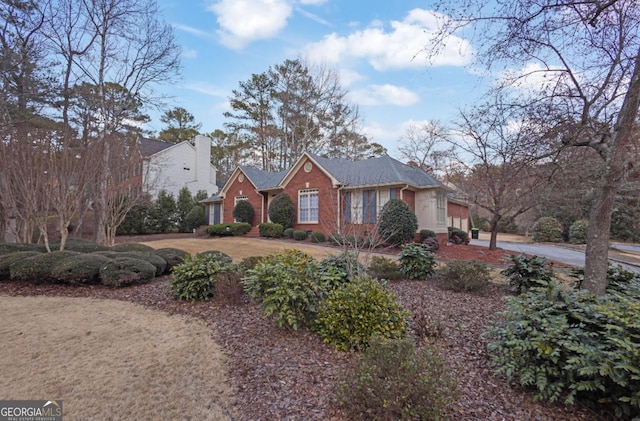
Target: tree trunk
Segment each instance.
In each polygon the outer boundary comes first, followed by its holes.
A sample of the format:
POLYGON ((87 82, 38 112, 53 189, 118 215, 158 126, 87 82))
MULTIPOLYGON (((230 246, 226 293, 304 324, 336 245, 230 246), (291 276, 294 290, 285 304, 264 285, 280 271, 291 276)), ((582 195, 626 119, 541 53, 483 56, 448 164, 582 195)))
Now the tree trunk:
POLYGON ((606 158, 605 171, 603 175, 590 212, 587 243, 585 255, 585 277, 583 287, 597 295, 604 294, 607 281, 608 255, 611 215, 615 201, 616 195, 623 181, 627 159, 627 147, 635 131, 635 124, 640 104, 640 48, 635 59, 633 74, 619 115, 616 122, 606 158))
POLYGON ((490 223, 490 227, 491 231, 490 236, 489 250, 497 250, 497 244, 498 224, 499 220, 492 220, 490 223))

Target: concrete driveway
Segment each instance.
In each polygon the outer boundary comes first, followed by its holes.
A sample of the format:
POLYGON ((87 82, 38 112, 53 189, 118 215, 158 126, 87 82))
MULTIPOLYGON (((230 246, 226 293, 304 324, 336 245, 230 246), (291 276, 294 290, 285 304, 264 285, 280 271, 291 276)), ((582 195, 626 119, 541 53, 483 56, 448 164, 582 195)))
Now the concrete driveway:
MULTIPOLYGON (((519 253, 523 253, 540 256, 552 260, 574 266, 585 266, 585 256, 584 251, 545 243, 528 243, 504 241, 497 241, 497 247, 519 253)), ((610 260, 615 264, 621 264, 627 270, 640 273, 640 266, 624 260, 617 259, 610 255, 610 260)), ((478 240, 472 239, 469 244, 487 247, 489 246, 489 241, 480 239, 478 240)))

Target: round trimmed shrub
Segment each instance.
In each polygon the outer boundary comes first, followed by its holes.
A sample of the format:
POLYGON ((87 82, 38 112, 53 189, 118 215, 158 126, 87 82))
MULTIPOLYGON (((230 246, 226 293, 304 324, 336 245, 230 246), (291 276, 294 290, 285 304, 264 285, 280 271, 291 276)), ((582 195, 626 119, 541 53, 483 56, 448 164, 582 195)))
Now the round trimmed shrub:
POLYGON ((403 278, 403 274, 399 270, 399 266, 397 261, 386 257, 378 256, 372 256, 371 260, 367 269, 369 276, 382 280, 398 280, 403 278))
POLYGON ((156 275, 156 267, 152 264, 143 260, 126 257, 117 257, 109 262, 100 269, 100 279, 103 285, 118 287, 126 286, 139 281, 143 281, 151 279, 156 275))
POLYGON ((311 233, 311 242, 314 243, 322 243, 326 241, 326 239, 324 233, 319 231, 315 231, 311 233))
POLYGON ((144 260, 150 263, 156 267, 156 272, 155 276, 159 276, 163 274, 166 270, 167 264, 166 260, 159 255, 155 253, 151 252, 140 252, 133 251, 129 252, 125 252, 119 253, 117 257, 128 257, 136 259, 144 260))
POLYGON ((389 245, 399 245, 413 240, 418 227, 418 223, 416 215, 406 203, 399 199, 390 199, 384 206, 381 212, 378 225, 378 233, 380 238, 389 245))
POLYGON ((220 258, 220 254, 205 252, 192 257, 188 257, 183 263, 174 267, 170 285, 172 295, 176 298, 188 300, 208 300, 214 296, 219 278, 231 270, 231 264, 220 258))
POLYGON ((80 253, 69 251, 54 251, 50 253, 41 253, 22 260, 16 261, 10 265, 10 276, 12 280, 33 282, 34 283, 51 283, 57 281, 52 275, 52 268, 56 263, 65 258, 79 255, 80 253))
POLYGON ((355 252, 346 251, 339 254, 327 256, 327 257, 318 263, 318 270, 326 285, 332 288, 343 283, 348 282, 351 277, 355 277, 365 272, 364 267, 358 262, 357 255, 355 252))
POLYGON ((355 278, 351 282, 344 284, 330 292, 327 298, 321 305, 314 323, 313 328, 321 337, 325 343, 331 344, 339 350, 359 350, 366 349, 372 336, 378 336, 384 338, 405 338, 407 329, 407 319, 410 315, 396 300, 395 295, 387 290, 375 280, 368 278, 355 278))
POLYGON ((16 251, 10 253, 0 254, 0 280, 6 279, 6 280, 10 279, 10 266, 15 262, 19 262, 25 259, 38 255, 43 253, 35 251, 16 251))
POLYGON ((586 219, 580 219, 571 224, 569 231, 569 241, 573 244, 586 244, 587 240, 587 236, 588 220, 586 219))
POLYGON ((290 196, 284 193, 281 193, 274 197, 268 207, 268 213, 270 221, 282 225, 285 229, 289 228, 293 228, 295 221, 295 216, 296 208, 290 196))
POLYGON ((113 246, 108 250, 119 252, 138 251, 147 252, 151 252, 155 249, 147 245, 139 243, 121 243, 113 246))
POLYGON ((17 252, 28 251, 42 253, 46 252, 46 248, 43 244, 25 243, 0 243, 0 255, 5 254, 17 252))
POLYGON ((247 200, 241 200, 234 206, 233 211, 233 216, 235 220, 239 223, 247 223, 252 225, 255 216, 255 212, 251 203, 247 200))
POLYGON ((292 228, 286 228, 283 232, 283 237, 289 239, 293 239, 294 231, 296 231, 292 228))
POLYGON ((183 262, 189 255, 189 253, 183 250, 175 248, 161 248, 153 251, 153 253, 158 255, 164 259, 167 263, 166 272, 170 272, 175 266, 183 262))
POLYGON ((533 231, 533 240, 540 242, 560 242, 562 238, 562 227, 556 218, 550 217, 542 217, 534 224, 533 231))
POLYGON ((307 239, 307 235, 308 235, 306 230, 294 230, 293 236, 294 240, 298 241, 302 241, 307 239))
POLYGON ((52 269, 52 276, 59 282, 77 284, 90 284, 99 282, 100 269, 112 259, 96 254, 82 254, 80 255, 67 257, 56 264, 52 269))
POLYGON ((450 242, 454 244, 468 244, 469 240, 468 233, 460 229, 453 227, 448 227, 448 237, 450 242))
MULTIPOLYGON (((70 238, 66 241, 64 250, 70 251, 74 251, 84 253, 89 253, 97 251, 102 251, 109 250, 109 247, 90 241, 78 238, 70 238)), ((59 249, 60 245, 60 241, 54 241, 50 243, 50 247, 53 251, 59 249)))
POLYGON ((489 285, 491 278, 488 266, 485 262, 475 261, 452 260, 446 263, 446 265, 437 271, 436 278, 443 289, 453 290, 459 292, 474 292, 483 293, 489 285))
POLYGON ((435 232, 431 230, 423 229, 419 232, 421 242, 424 242, 426 239, 431 238, 435 238, 437 237, 435 232))
POLYGON ((260 237, 274 238, 278 238, 282 237, 284 229, 282 225, 276 223, 272 223, 266 222, 268 223, 262 223, 258 225, 259 233, 260 237))

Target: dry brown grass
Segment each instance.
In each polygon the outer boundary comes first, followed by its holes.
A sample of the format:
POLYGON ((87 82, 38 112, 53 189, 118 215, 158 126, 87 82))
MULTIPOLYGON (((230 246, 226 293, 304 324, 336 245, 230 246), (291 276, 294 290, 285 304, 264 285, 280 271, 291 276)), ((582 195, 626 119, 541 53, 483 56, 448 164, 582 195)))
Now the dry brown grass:
POLYGON ((264 256, 295 248, 311 255, 319 259, 322 259, 330 255, 339 253, 339 250, 311 244, 304 242, 290 242, 258 238, 236 237, 220 237, 216 238, 187 238, 158 240, 143 243, 156 249, 166 247, 174 247, 179 248, 193 254, 209 250, 217 250, 228 254, 236 263, 246 257, 255 256, 264 256))
POLYGON ((121 301, 55 297, 0 297, 0 341, 2 348, 0 355, 0 396, 4 399, 63 399, 65 419, 174 419, 231 420, 231 394, 225 375, 225 358, 220 348, 211 338, 211 327, 196 319, 164 313, 121 301))

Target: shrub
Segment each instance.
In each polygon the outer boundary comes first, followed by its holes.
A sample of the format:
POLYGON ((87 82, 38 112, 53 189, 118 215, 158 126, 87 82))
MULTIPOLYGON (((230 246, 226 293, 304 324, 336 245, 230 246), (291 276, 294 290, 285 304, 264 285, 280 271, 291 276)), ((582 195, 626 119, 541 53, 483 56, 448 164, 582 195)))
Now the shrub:
POLYGON ((175 248, 162 248, 151 251, 156 254, 163 258, 167 263, 166 272, 171 272, 174 267, 179 264, 183 262, 189 255, 189 253, 183 250, 175 248))
POLYGON ((78 284, 91 284, 100 282, 100 269, 108 263, 111 259, 97 254, 80 254, 82 255, 71 256, 63 259, 55 264, 52 269, 51 274, 53 278, 60 282, 78 284))
POLYGON ((379 279, 390 280, 395 280, 402 279, 403 275, 399 270, 399 266, 397 261, 389 258, 378 256, 373 256, 369 265, 367 272, 371 277, 379 279))
MULTIPOLYGON (((607 279, 606 290, 613 291, 625 292, 630 285, 640 284, 640 274, 626 270, 620 265, 609 265, 607 269, 607 279)), ((570 275, 576 279, 575 286, 577 290, 581 289, 584 278, 584 267, 577 267, 571 269, 570 275)))
POLYGON ((640 415, 640 334, 640 321, 637 317, 639 285, 636 281, 628 294, 613 292, 597 297, 588 293, 572 293, 553 282, 546 288, 535 288, 517 297, 508 297, 503 321, 492 323, 486 335, 491 341, 488 348, 498 372, 509 380, 535 389, 534 399, 554 401, 562 399, 570 404, 578 400, 588 405, 603 405, 603 409, 614 410, 616 418, 630 419, 640 415))
POLYGON ((457 380, 446 360, 444 353, 434 344, 429 343, 418 350, 411 339, 386 340, 374 337, 363 355, 359 357, 355 366, 342 374, 336 386, 335 392, 337 400, 347 419, 406 420, 440 420, 449 419, 451 410, 458 396, 457 380))
POLYGON ((378 228, 379 237, 385 242, 392 245, 398 245, 413 240, 418 227, 417 217, 408 205, 403 201, 399 199, 390 199, 384 206, 379 217, 378 228))
POLYGON ((10 279, 18 281, 26 281, 36 283, 49 283, 57 281, 52 275, 52 268, 57 262, 67 257, 79 255, 81 253, 69 251, 54 251, 50 253, 41 253, 21 260, 15 261, 10 265, 10 279))
MULTIPOLYGON (((73 251, 83 253, 89 253, 97 251, 102 251, 109 250, 109 247, 90 241, 78 238, 69 238, 66 242, 64 250, 69 251, 73 251)), ((60 246, 60 240, 49 243, 51 250, 58 250, 60 246)))
POLYGON ((43 253, 35 251, 17 251, 4 254, 0 254, 0 280, 6 279, 10 279, 10 268, 13 263, 22 261, 26 259, 43 253))
POLYGON ((231 265, 232 263, 232 258, 227 254, 223 252, 215 250, 207 250, 209 251, 204 251, 197 254, 199 256, 206 257, 210 257, 215 260, 219 261, 224 265, 231 265))
MULTIPOLYGON (((188 187, 181 187, 176 200, 176 215, 175 217, 179 232, 188 232, 192 230, 187 225, 187 215, 189 214, 196 204, 188 187)), ((203 215, 204 218, 204 212, 203 215)))
POLYGON ((153 205, 149 211, 148 218, 148 225, 151 232, 160 233, 169 232, 176 229, 177 215, 177 206, 174 195, 164 190, 161 190, 153 205))
POLYGON ((250 256, 242 259, 238 264, 238 268, 240 272, 245 273, 249 270, 256 268, 254 267, 264 258, 261 256, 250 256))
POLYGON ((299 241, 303 241, 307 239, 307 236, 308 234, 306 230, 302 230, 296 229, 298 230, 294 230, 293 236, 294 240, 299 241))
POLYGON ((199 227, 206 224, 205 211, 204 206, 197 205, 192 207, 185 217, 185 223, 184 221, 185 227, 187 232, 190 232, 199 227))
POLYGON ((379 336, 385 338, 402 338, 406 336, 408 312, 396 301, 395 295, 388 291, 377 281, 369 278, 356 278, 351 281, 331 291, 320 307, 313 328, 321 337, 325 343, 329 343, 340 350, 361 350, 367 347, 372 336, 379 336))
POLYGON ((560 242, 562 238, 562 227, 558 220, 552 217, 542 217, 534 224, 533 229, 533 235, 532 237, 534 241, 543 242, 560 242))
POLYGON ((343 283, 348 282, 350 278, 357 276, 365 273, 364 268, 358 261, 357 253, 346 251, 338 254, 328 256, 318 264, 318 270, 323 280, 327 287, 332 288, 343 283))
POLYGON ((156 273, 156 267, 147 261, 128 257, 117 257, 111 260, 105 265, 100 268, 100 279, 103 285, 118 287, 126 286, 136 282, 148 280, 154 277, 156 273))
POLYGON ((454 244, 468 244, 469 242, 468 233, 460 229, 453 227, 448 227, 448 237, 450 242, 454 244))
POLYGON ((281 224, 285 229, 294 227, 295 221, 295 216, 296 208, 290 196, 284 193, 282 193, 275 196, 271 201, 268 208, 268 215, 271 222, 281 224))
POLYGON ((284 238, 291 239, 293 239, 294 231, 296 231, 292 228, 286 228, 283 232, 283 234, 284 238))
POLYGON ((258 227, 260 236, 263 237, 278 238, 282 237, 284 229, 282 225, 274 223, 262 223, 258 225, 258 227))
POLYGON ((247 200, 242 200, 237 202, 233 209, 232 213, 235 220, 240 223, 247 223, 252 226, 254 220, 255 212, 251 203, 247 200))
POLYGON ((0 255, 5 254, 24 251, 28 251, 42 253, 46 252, 46 248, 43 244, 25 243, 0 243, 0 255))
POLYGON ((326 241, 326 239, 324 233, 319 231, 315 231, 311 233, 311 242, 314 243, 322 243, 326 241))
POLYGON ((287 326, 297 330, 312 320, 317 312, 318 304, 323 293, 319 284, 316 279, 317 265, 313 257, 300 251, 289 249, 262 259, 248 274, 243 280, 245 289, 253 299, 261 300, 261 309, 265 315, 274 317, 280 327, 287 326))
POLYGON ((153 252, 154 250, 153 248, 147 245, 139 243, 121 243, 113 246, 108 250, 119 252, 128 252, 132 251, 141 252, 153 252))
POLYGON ((510 286, 518 293, 520 293, 534 287, 546 287, 553 278, 553 271, 546 267, 548 262, 546 258, 538 256, 528 257, 524 255, 511 255, 510 259, 514 264, 508 268, 504 270, 500 273, 509 279, 510 286))
POLYGON ((422 241, 423 246, 429 251, 433 253, 437 252, 439 250, 440 246, 438 239, 433 237, 427 237, 426 239, 422 241))
POLYGON ((251 225, 247 223, 225 223, 223 224, 209 225, 205 230, 206 233, 211 236, 236 236, 243 235, 247 233, 251 230, 251 225))
POLYGON ((431 276, 435 273, 435 268, 436 264, 435 259, 435 255, 427 250, 422 244, 407 244, 401 246, 401 252, 399 256, 399 270, 406 278, 411 280, 420 279, 425 279, 431 276))
POLYGON ((587 236, 588 220, 584 219, 580 219, 571 224, 569 231, 569 241, 573 244, 586 244, 587 240, 587 236))
POLYGON ((143 260, 152 264, 156 269, 155 276, 159 276, 163 274, 166 270, 167 264, 166 260, 159 255, 155 253, 151 252, 133 251, 127 252, 121 252, 117 253, 116 258, 120 257, 124 257, 136 259, 143 260))
POLYGON ((116 235, 139 235, 154 233, 154 228, 150 226, 153 203, 151 198, 148 194, 144 194, 141 201, 127 212, 123 221, 117 228, 116 235))
POLYGON ((468 261, 454 260, 446 263, 443 268, 438 270, 436 276, 440 284, 443 288, 456 291, 475 292, 484 292, 491 281, 489 270, 486 263, 477 261, 468 261))
POLYGON ((425 240, 429 238, 433 238, 435 239, 437 237, 435 232, 431 230, 423 229, 419 231, 420 240, 424 243, 425 240))
POLYGON ((192 257, 188 257, 183 263, 174 267, 170 284, 171 293, 175 298, 187 300, 207 300, 215 295, 217 281, 231 270, 231 265, 226 263, 224 259, 220 259, 219 255, 208 253, 202 253, 192 257))

